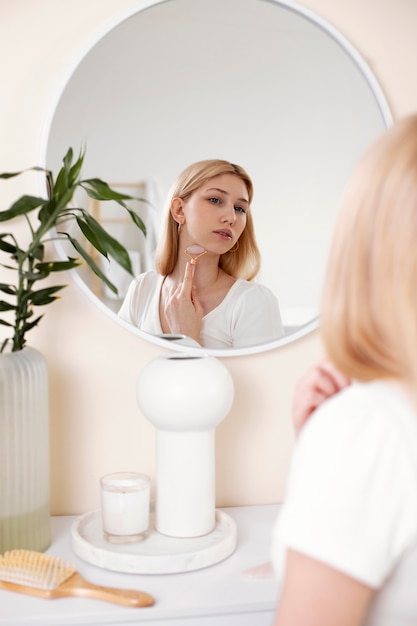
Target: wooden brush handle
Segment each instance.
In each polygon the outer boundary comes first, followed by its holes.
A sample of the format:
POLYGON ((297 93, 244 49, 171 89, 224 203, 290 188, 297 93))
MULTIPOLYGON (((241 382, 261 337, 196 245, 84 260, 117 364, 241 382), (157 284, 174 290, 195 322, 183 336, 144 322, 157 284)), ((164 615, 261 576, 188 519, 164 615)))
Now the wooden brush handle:
POLYGON ((155 602, 153 597, 146 593, 141 591, 107 587, 97 585, 90 583, 83 579, 77 571, 73 575, 51 592, 51 597, 76 596, 89 597, 126 606, 135 607, 143 607, 152 606, 155 602))

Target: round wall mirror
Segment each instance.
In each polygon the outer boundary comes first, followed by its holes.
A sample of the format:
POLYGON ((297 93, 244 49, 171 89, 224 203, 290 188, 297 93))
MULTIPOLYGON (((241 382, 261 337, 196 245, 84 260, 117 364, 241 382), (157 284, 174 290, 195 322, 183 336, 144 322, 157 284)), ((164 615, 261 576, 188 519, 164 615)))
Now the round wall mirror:
MULTIPOLYGON (((253 179, 255 191, 252 209, 258 243, 262 253, 262 268, 258 280, 272 289, 278 299, 286 335, 269 343, 236 350, 207 350, 217 357, 253 353, 278 347, 299 338, 317 327, 318 306, 329 243, 340 196, 354 163, 369 144, 391 124, 391 113, 377 81, 359 53, 332 27, 316 15, 289 1, 269 0, 172 0, 152 2, 127 19, 122 18, 83 58, 68 81, 56 108, 48 139, 47 166, 56 172, 69 145, 76 151, 86 146, 84 176, 99 176, 124 192, 147 199, 139 209, 148 229, 147 239, 132 231, 114 206, 89 206, 104 224, 130 251, 137 273, 151 269, 167 191, 180 171, 196 160, 219 157, 242 165, 253 179)), ((76 272, 76 279, 94 301, 119 323, 128 326, 116 316, 121 301, 102 288, 84 267, 76 272)), ((110 266, 122 299, 130 280, 110 266)), ((128 325, 132 333, 164 346, 166 341, 128 325)), ((174 341, 172 349, 194 351, 174 341)))

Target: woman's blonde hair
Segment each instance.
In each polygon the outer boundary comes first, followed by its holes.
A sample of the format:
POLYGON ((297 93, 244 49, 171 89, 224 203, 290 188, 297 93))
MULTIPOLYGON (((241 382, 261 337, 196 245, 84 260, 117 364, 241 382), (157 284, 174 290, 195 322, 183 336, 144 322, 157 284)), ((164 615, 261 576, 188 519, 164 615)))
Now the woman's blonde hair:
POLYGON ((327 353, 336 366, 348 376, 361 380, 388 378, 400 379, 412 384, 417 391, 417 115, 396 124, 375 143, 359 163, 345 193, 337 223, 329 258, 321 311, 321 331, 327 353))
POLYGON ((178 259, 179 243, 178 223, 173 219, 170 209, 172 198, 177 197, 185 200, 204 183, 211 178, 225 174, 232 174, 238 176, 244 183, 248 192, 249 206, 246 215, 246 225, 238 241, 239 245, 235 251, 229 251, 220 257, 219 266, 226 272, 236 278, 243 278, 251 281, 259 271, 260 263, 260 255, 255 236, 250 204, 253 198, 253 185, 250 177, 242 167, 224 160, 204 160, 195 163, 186 168, 178 177, 171 189, 166 202, 166 215, 161 238, 158 244, 156 255, 156 270, 163 275, 169 275, 173 270, 178 259))

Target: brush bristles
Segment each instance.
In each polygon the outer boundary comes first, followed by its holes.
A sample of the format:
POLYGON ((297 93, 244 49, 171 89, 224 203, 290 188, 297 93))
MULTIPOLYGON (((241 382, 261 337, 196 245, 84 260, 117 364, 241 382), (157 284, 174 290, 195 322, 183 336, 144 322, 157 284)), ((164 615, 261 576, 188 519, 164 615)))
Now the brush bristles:
POLYGON ((75 572, 75 566, 71 563, 60 558, 55 557, 38 552, 23 549, 21 550, 12 550, 0 555, 0 579, 7 582, 34 587, 47 590, 51 590, 57 587, 75 572))

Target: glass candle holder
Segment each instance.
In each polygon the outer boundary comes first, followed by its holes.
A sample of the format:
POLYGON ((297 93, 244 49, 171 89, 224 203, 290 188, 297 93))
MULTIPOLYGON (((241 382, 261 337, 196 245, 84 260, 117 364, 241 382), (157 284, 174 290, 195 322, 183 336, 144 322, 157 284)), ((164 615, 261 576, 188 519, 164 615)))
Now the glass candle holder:
POLYGON ((112 543, 131 543, 141 541, 146 537, 149 525, 150 497, 150 479, 148 475, 131 472, 120 472, 103 476, 100 481, 101 493, 101 507, 103 530, 106 540, 112 543))

